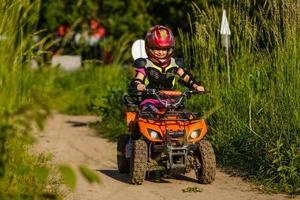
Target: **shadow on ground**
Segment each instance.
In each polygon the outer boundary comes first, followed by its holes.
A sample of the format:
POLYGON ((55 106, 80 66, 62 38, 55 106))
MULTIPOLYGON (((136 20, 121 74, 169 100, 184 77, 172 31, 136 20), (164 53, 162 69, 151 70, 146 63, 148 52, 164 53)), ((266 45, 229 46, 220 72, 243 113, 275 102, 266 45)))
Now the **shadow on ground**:
MULTIPOLYGON (((160 176, 153 173, 148 173, 147 176, 146 181, 157 183, 171 183, 171 179, 175 180, 179 180, 193 183, 197 183, 197 180, 183 175, 166 176, 160 175, 160 176)), ((120 174, 118 170, 96 170, 99 172, 120 182, 127 183, 129 184, 128 179, 129 179, 129 175, 127 174, 120 174)))
POLYGON ((71 121, 69 120, 65 122, 68 124, 69 124, 73 127, 83 127, 88 126, 88 123, 76 121, 71 121))
POLYGON ((183 181, 196 183, 199 182, 195 179, 184 175, 174 175, 174 179, 178 180, 182 180, 183 181))
POLYGON ((127 183, 128 183, 128 181, 129 175, 127 174, 120 174, 118 170, 96 170, 99 172, 116 180, 120 182, 127 183))

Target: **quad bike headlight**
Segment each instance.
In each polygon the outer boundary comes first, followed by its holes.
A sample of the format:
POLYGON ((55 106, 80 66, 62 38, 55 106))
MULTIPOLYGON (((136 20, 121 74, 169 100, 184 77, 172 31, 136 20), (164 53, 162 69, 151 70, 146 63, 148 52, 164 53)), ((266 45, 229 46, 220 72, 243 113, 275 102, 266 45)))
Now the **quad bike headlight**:
POLYGON ((196 139, 195 138, 199 137, 200 133, 200 129, 199 129, 192 131, 190 135, 191 140, 192 139, 196 139))
POLYGON ((160 138, 160 136, 158 132, 151 129, 148 129, 148 132, 151 138, 158 139, 160 138))

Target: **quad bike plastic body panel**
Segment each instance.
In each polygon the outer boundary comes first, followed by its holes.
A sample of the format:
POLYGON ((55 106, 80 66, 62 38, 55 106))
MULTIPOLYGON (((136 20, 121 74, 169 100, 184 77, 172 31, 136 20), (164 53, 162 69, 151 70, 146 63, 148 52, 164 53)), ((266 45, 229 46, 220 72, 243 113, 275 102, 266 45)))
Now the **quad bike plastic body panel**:
POLYGON ((126 115, 126 125, 129 131, 132 131, 133 125, 133 124, 136 120, 137 114, 137 112, 131 111, 128 112, 127 110, 126 115))
POLYGON ((169 120, 167 121, 153 120, 146 119, 139 117, 136 119, 140 129, 140 133, 146 138, 150 141, 155 142, 161 142, 166 141, 166 134, 167 132, 176 133, 180 132, 184 133, 186 138, 185 138, 188 143, 193 143, 199 141, 206 135, 207 131, 207 127, 205 122, 204 119, 193 120, 184 122, 185 121, 176 121, 176 119, 169 118, 169 120), (150 130, 152 130, 157 131, 160 135, 160 139, 156 139, 151 137, 149 131, 150 130), (191 139, 191 134, 193 131, 197 131, 197 129, 200 133, 199 136, 195 138, 191 139))

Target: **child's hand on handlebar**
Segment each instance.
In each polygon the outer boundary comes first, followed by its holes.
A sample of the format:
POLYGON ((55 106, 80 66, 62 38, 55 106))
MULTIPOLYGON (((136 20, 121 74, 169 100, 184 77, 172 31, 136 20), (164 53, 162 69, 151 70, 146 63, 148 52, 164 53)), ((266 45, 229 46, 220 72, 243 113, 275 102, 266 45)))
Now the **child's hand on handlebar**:
POLYGON ((146 89, 145 85, 140 83, 140 84, 137 85, 137 91, 141 91, 139 92, 144 91, 146 90, 146 89))
POLYGON ((197 85, 197 86, 194 87, 194 89, 198 92, 205 92, 205 88, 202 86, 197 85))

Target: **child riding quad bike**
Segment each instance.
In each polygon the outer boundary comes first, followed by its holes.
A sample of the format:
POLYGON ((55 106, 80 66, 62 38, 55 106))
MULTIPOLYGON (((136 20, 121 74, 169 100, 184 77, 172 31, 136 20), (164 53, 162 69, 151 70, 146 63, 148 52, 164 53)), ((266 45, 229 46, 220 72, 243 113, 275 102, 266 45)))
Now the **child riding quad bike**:
MULTIPOLYGON (((142 110, 126 112, 127 127, 131 134, 121 136, 118 141, 117 150, 117 157, 118 169, 120 173, 129 173, 129 181, 133 184, 141 185, 149 172, 154 171, 159 171, 166 175, 181 174, 185 174, 194 169, 198 182, 208 184, 214 182, 216 171, 216 161, 214 151, 210 142, 203 139, 207 132, 207 127, 205 122, 200 113, 191 112, 184 109, 183 100, 192 95, 201 94, 193 90, 187 90, 183 92, 171 90, 166 90, 146 89, 145 93, 153 96, 165 107, 157 112, 142 111, 142 110)), ((136 105, 126 96, 125 99, 129 107, 136 105)))

